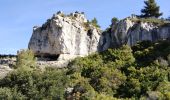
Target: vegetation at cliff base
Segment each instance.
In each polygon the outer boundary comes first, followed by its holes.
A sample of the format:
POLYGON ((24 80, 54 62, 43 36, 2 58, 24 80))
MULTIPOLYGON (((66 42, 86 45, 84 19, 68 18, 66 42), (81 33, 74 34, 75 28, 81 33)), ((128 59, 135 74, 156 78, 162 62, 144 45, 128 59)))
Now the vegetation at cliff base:
POLYGON ((65 99, 70 100, 101 100, 132 99, 139 99, 144 100, 148 98, 151 99, 155 98, 158 99, 170 99, 170 41, 166 41, 161 41, 153 43, 149 41, 144 41, 136 45, 131 48, 126 45, 116 49, 110 49, 106 51, 100 53, 96 53, 82 58, 77 58, 71 62, 69 64, 67 68, 59 69, 47 68, 43 70, 36 67, 35 68, 36 64, 34 63, 35 59, 32 52, 28 50, 20 52, 18 55, 16 68, 13 72, 9 73, 6 77, 0 80, 0 99, 2 100, 6 99, 25 100, 31 99, 36 100, 48 99, 53 100, 61 100, 65 99))

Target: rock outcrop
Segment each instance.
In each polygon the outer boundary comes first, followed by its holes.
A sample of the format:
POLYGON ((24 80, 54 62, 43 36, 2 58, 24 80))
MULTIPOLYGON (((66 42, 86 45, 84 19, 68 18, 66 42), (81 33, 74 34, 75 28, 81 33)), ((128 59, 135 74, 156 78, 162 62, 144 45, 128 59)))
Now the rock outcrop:
POLYGON ((64 15, 62 12, 58 12, 58 13, 53 15, 53 17, 40 27, 36 26, 33 29, 33 33, 28 46, 37 56, 40 56, 49 58, 54 58, 59 62, 49 62, 47 63, 41 60, 40 60, 39 64, 47 66, 47 65, 52 66, 59 65, 60 67, 63 65, 67 65, 69 60, 74 58, 78 56, 85 56, 94 52, 98 52, 107 50, 109 48, 113 48, 118 47, 124 44, 127 44, 131 46, 135 45, 138 42, 145 40, 155 41, 170 38, 170 23, 165 22, 164 20, 154 19, 148 21, 148 19, 141 19, 134 16, 126 18, 120 21, 113 23, 109 29, 103 32, 101 32, 99 28, 97 28, 90 23, 89 23, 85 17, 84 13, 75 12, 68 15, 64 15), (157 23, 151 21, 155 20, 158 21, 157 23))
MULTIPOLYGON (((115 24, 114 23, 111 27, 111 31, 110 32, 106 32, 102 34, 100 41, 100 46, 101 50, 105 50, 110 47, 116 47, 120 46, 124 44, 127 44, 131 46, 135 45, 138 42, 146 40, 155 41, 162 40, 170 38, 170 23, 165 21, 163 22, 155 23, 142 21, 142 19, 132 18, 129 17, 129 18, 124 19, 115 24)), ((160 21, 162 20, 156 19, 154 19, 160 21)), ((152 20, 154 20, 153 18, 152 20)))
POLYGON ((68 15, 65 15, 61 12, 56 13, 58 14, 54 14, 52 18, 48 20, 47 21, 47 22, 40 27, 36 26, 34 27, 32 36, 30 40, 28 48, 32 50, 33 50, 34 53, 39 56, 56 56, 58 61, 65 60, 69 60, 78 56, 85 56, 91 53, 98 51, 98 45, 100 37, 101 31, 97 28, 92 25, 87 23, 87 19, 85 17, 84 13, 75 12, 68 15))

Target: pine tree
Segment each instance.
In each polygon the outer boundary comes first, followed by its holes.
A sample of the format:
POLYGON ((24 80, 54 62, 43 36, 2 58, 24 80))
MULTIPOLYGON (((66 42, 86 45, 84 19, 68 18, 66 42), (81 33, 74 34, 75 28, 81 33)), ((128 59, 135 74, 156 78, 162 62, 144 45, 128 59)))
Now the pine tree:
POLYGON ((146 6, 145 5, 144 9, 141 10, 142 15, 140 16, 145 18, 149 17, 153 17, 157 18, 161 16, 162 16, 163 13, 160 13, 159 9, 160 11, 160 7, 158 6, 157 5, 155 1, 156 0, 146 0, 148 1, 144 1, 144 2, 146 6))
POLYGON ((99 27, 98 22, 96 18, 95 18, 91 20, 92 25, 98 28, 100 28, 100 25, 99 27))

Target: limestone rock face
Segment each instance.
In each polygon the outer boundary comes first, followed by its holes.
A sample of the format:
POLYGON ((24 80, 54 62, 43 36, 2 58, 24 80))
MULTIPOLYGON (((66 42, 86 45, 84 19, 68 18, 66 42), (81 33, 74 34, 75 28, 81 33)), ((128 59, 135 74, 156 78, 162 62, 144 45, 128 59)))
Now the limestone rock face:
POLYGON ((98 50, 99 52, 107 50, 108 48, 112 48, 111 47, 114 43, 113 44, 111 33, 107 32, 103 32, 100 38, 99 43, 99 49, 98 50))
POLYGON ((47 22, 40 27, 37 27, 37 26, 33 28, 33 33, 28 46, 29 49, 33 50, 33 52, 37 55, 59 55, 59 56, 58 60, 62 60, 74 58, 78 56, 84 56, 89 54, 98 50, 98 43, 100 38, 100 34, 101 34, 100 30, 91 25, 87 25, 87 19, 86 19, 84 14, 78 12, 72 13, 69 15, 65 15, 61 12, 56 13, 58 14, 54 14, 52 18, 48 20, 47 21, 47 22))
POLYGON ((114 47, 119 46, 125 44, 127 44, 131 46, 135 45, 138 42, 145 40, 155 41, 170 38, 170 24, 162 25, 155 24, 150 22, 138 22, 132 21, 135 19, 127 18, 126 19, 119 21, 115 26, 115 24, 111 26, 111 32, 107 32, 106 34, 101 36, 102 37, 100 41, 100 46, 101 48, 105 48, 104 50, 108 48, 109 47, 114 47), (104 40, 107 39, 107 41, 104 40))
MULTIPOLYGON (((156 24, 151 22, 141 21, 142 20, 135 21, 138 19, 135 17, 129 17, 122 20, 118 22, 112 23, 111 27, 107 30, 103 32, 102 32, 97 28, 90 24, 85 17, 84 13, 75 12, 68 15, 65 15, 61 12, 56 13, 58 14, 54 14, 52 18, 47 20, 47 22, 40 27, 36 26, 33 29, 33 33, 29 43, 29 49, 33 50, 34 53, 39 56, 48 56, 52 57, 56 56, 58 62, 51 62, 47 65, 53 66, 58 65, 62 66, 63 65, 67 65, 68 62, 64 62, 70 60, 78 56, 85 56, 91 53, 96 52, 104 51, 108 49, 109 48, 114 48, 120 46, 124 44, 127 44, 131 46, 135 45, 138 42, 145 40, 155 41, 170 38, 170 24, 162 25, 156 24)), ((39 62, 40 65, 44 65, 44 62, 39 62)))
POLYGON ((122 24, 123 28, 117 27, 116 32, 113 33, 115 38, 118 45, 121 44, 126 44, 126 43, 131 46, 135 45, 136 43, 140 41, 147 40, 154 41, 161 40, 165 39, 170 38, 170 25, 158 25, 153 23, 141 22, 134 22, 128 19, 124 19, 126 20, 122 20, 124 21, 119 23, 125 23, 127 24, 122 24))

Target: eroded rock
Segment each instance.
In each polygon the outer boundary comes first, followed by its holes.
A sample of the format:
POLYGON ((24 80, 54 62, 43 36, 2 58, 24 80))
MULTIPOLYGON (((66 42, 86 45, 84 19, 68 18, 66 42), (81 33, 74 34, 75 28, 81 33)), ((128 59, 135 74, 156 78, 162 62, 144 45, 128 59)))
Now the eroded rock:
POLYGON ((59 55, 58 60, 59 61, 66 60, 70 59, 69 60, 78 56, 85 56, 91 53, 98 51, 98 44, 100 37, 101 31, 97 28, 91 25, 87 26, 87 20, 85 17, 84 13, 82 13, 76 12, 69 15, 65 15, 61 12, 56 13, 58 14, 54 14, 52 18, 48 20, 47 21, 47 22, 40 27, 34 27, 33 33, 31 38, 29 44, 28 48, 32 50, 33 50, 34 53, 39 56, 48 55, 59 55))
POLYGON ((115 25, 112 25, 111 28, 111 32, 105 33, 107 34, 102 35, 102 37, 100 41, 100 47, 105 49, 106 51, 107 47, 116 47, 120 46, 124 44, 127 44, 131 46, 135 45, 138 42, 146 40, 155 41, 162 40, 170 38, 170 23, 166 23, 163 25, 156 24, 151 22, 135 21, 133 20, 138 20, 135 18, 127 18, 120 21, 115 25), (107 42, 106 40, 107 38, 107 42))

